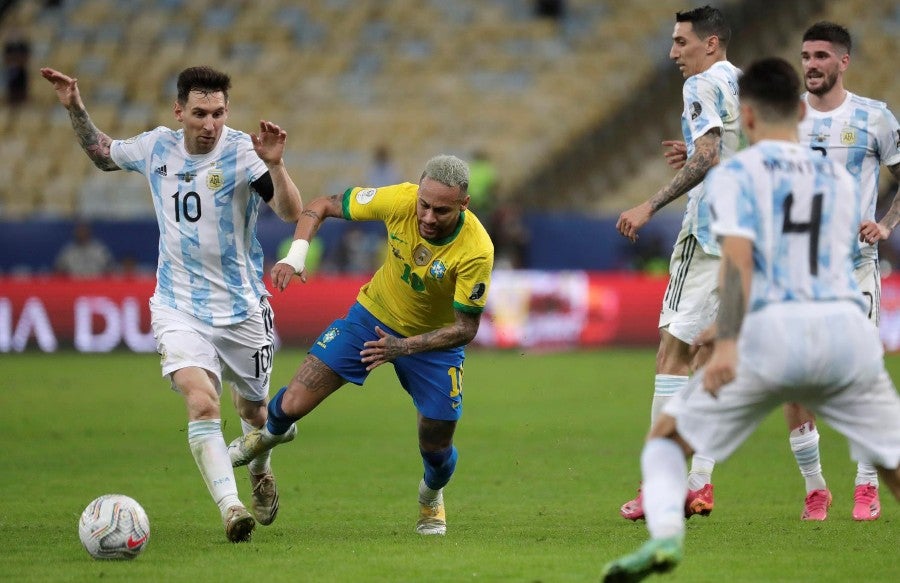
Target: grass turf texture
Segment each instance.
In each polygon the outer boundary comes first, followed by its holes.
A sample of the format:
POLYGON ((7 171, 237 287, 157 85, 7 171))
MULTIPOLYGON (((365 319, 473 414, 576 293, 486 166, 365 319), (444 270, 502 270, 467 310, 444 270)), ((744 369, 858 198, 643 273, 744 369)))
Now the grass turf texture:
MULTIPOLYGON (((415 409, 387 366, 374 371, 364 390, 348 384, 301 423, 297 440, 276 450, 273 460, 281 495, 281 512, 272 527, 258 527, 250 544, 229 544, 187 447, 184 405, 160 377, 157 356, 122 353, 87 355, 73 353, 2 355, 0 382, 0 579, 23 581, 391 581, 593 581, 608 560, 635 549, 647 536, 644 525, 619 518, 618 506, 633 494, 639 478, 638 457, 649 414, 654 354, 648 350, 604 350, 558 354, 471 351, 466 363, 465 412, 456 434, 461 460, 446 493, 448 536, 423 538, 412 532, 417 514, 416 488, 422 469, 415 440, 415 409), (143 505, 151 519, 151 541, 142 556, 131 562, 97 562, 88 557, 77 538, 77 519, 88 502, 101 493, 129 494, 143 505)), ((822 425, 822 464, 835 500, 825 523, 802 523, 803 483, 788 446, 781 414, 776 411, 731 459, 716 467, 716 509, 710 517, 689 520, 684 561, 669 581, 889 581, 896 575, 898 505, 884 492, 882 519, 870 524, 851 520, 854 470, 844 439, 822 425)), ((272 392, 287 381, 304 353, 284 349, 276 357, 272 392)), ((222 407, 227 441, 239 435, 239 423, 230 403, 222 407)), ((246 468, 237 470, 241 498, 250 503, 246 468)), ((900 357, 888 357, 894 379, 900 372, 900 357)))

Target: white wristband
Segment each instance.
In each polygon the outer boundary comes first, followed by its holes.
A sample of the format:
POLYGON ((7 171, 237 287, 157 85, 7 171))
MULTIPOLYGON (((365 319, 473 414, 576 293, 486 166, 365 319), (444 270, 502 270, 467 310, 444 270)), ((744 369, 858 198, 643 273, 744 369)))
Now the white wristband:
POLYGON ((287 255, 282 259, 277 262, 280 263, 285 263, 293 267, 294 271, 299 274, 304 270, 306 257, 310 244, 308 240, 298 239, 293 241, 287 255))

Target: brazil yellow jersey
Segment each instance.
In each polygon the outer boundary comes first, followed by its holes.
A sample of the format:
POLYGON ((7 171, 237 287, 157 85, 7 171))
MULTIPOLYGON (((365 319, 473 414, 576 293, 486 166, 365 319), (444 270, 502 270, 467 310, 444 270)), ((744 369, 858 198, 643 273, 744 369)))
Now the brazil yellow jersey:
POLYGON ((389 327, 407 337, 435 330, 452 324, 455 320, 454 310, 477 314, 482 312, 486 303, 494 255, 493 245, 485 229, 474 214, 464 210, 454 232, 441 240, 427 240, 419 234, 416 210, 418 185, 410 183, 378 188, 350 188, 343 194, 343 215, 345 219, 358 221, 379 220, 385 223, 387 230, 386 260, 370 281, 361 288, 357 298, 358 302, 389 327))

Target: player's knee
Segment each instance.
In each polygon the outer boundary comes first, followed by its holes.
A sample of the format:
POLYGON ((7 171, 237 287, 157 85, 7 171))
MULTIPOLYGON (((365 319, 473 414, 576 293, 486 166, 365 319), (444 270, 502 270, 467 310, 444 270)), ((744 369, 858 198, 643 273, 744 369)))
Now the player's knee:
POLYGON ((267 417, 266 401, 249 401, 243 400, 238 407, 238 413, 241 418, 255 427, 260 428, 265 424, 267 417))
POLYGON ((660 342, 656 357, 656 370, 657 374, 665 374, 686 376, 690 375, 691 369, 691 361, 692 357, 691 346, 673 335, 663 328, 660 332, 660 342))
POLYGON ((814 424, 815 418, 813 413, 798 403, 785 403, 783 409, 787 426, 792 430, 806 423, 814 424))
POLYGON ((648 434, 647 439, 660 438, 673 438, 677 435, 675 418, 666 413, 661 413, 653 424, 648 434))
POLYGON ((204 393, 196 393, 185 397, 189 418, 193 420, 221 419, 220 407, 218 400, 204 393))
POLYGON ((441 420, 428 418, 420 414, 418 421, 418 437, 420 450, 424 452, 433 452, 443 450, 452 446, 452 441, 456 425, 456 421, 441 420))

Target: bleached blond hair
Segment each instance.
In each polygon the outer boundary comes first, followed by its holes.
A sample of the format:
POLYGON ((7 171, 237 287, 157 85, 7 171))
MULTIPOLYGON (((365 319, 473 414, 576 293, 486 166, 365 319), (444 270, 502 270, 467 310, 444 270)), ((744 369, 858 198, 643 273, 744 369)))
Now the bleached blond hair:
POLYGON ((439 155, 430 159, 426 164, 420 180, 426 177, 441 183, 449 187, 459 187, 461 191, 461 195, 466 196, 469 182, 469 169, 467 163, 455 156, 451 155, 439 155))

